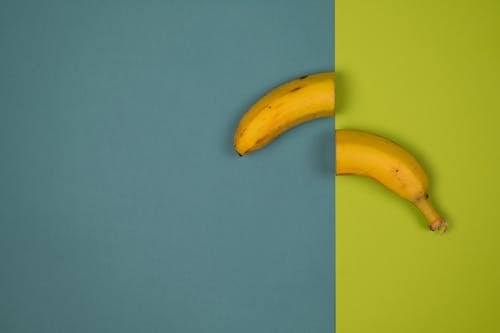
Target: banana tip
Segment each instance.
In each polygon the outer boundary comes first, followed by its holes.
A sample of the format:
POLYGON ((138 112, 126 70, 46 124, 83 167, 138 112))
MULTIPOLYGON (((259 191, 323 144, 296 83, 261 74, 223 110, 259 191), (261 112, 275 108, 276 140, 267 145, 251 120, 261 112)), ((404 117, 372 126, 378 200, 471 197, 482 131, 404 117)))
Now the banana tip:
POLYGON ((439 219, 435 221, 430 225, 430 229, 433 231, 440 231, 441 233, 445 233, 448 229, 448 224, 443 219, 439 219))
POLYGON ((245 154, 239 150, 236 146, 235 144, 233 147, 233 148, 236 153, 240 156, 242 156, 245 154))
POLYGON ((244 156, 244 155, 248 154, 249 151, 247 150, 245 151, 240 148, 239 150, 237 147, 234 147, 235 152, 240 156, 244 156))

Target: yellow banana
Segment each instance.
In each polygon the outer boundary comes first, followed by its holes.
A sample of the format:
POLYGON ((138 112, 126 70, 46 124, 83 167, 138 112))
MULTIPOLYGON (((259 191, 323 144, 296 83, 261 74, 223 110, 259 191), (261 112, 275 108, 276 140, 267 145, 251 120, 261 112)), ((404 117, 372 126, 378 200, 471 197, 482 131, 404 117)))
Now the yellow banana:
POLYGON ((422 213, 425 217, 431 230, 441 230, 445 232, 448 225, 433 207, 429 199, 428 190, 428 178, 425 172, 414 156, 397 144, 387 139, 377 135, 357 130, 336 130, 336 175, 357 175, 369 177, 377 181, 401 197, 413 203, 422 213))
POLYGON ((271 90, 257 101, 244 115, 241 119, 234 135, 234 147, 238 154, 243 155, 261 148, 289 129, 300 124, 313 119, 333 116, 335 105, 334 72, 321 72, 304 76, 285 83, 271 90))
MULTIPOLYGON (((433 207, 429 199, 427 175, 414 156, 397 144, 387 139, 377 135, 357 130, 336 130, 336 175, 342 175, 351 174, 364 176, 374 179, 401 197, 413 203, 422 213, 425 217, 431 230, 447 231, 447 224, 433 207)), ((262 148, 286 131, 302 123, 317 118, 334 116, 335 104, 335 72, 321 72, 304 76, 285 83, 273 89, 263 96, 244 114, 239 123, 234 136, 234 147, 238 154, 243 155, 262 148)))

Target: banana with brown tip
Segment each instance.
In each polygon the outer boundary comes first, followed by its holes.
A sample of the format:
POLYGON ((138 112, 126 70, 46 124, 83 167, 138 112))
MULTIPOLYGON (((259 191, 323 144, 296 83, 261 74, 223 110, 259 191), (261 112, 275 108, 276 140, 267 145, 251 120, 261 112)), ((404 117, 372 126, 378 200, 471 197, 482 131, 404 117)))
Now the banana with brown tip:
POLYGON ((377 181, 401 197, 411 202, 419 209, 426 219, 431 230, 441 230, 445 232, 448 228, 447 224, 430 202, 428 191, 428 178, 424 170, 414 156, 397 144, 381 136, 358 130, 336 130, 336 175, 357 175, 369 177, 377 181))
POLYGON ((271 90, 257 101, 244 115, 240 121, 234 136, 234 147, 238 154, 243 155, 264 147, 284 132, 304 122, 323 117, 330 117, 334 116, 335 98, 334 72, 320 72, 304 76, 285 83, 271 90))

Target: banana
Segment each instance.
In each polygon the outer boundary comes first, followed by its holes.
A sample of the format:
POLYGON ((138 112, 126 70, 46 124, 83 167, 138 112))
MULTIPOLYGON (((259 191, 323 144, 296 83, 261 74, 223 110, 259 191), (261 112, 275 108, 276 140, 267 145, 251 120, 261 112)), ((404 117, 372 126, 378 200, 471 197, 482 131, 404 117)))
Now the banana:
MULTIPOLYGON (((357 175, 369 177, 377 181, 398 195, 414 204, 424 216, 430 229, 434 231, 438 230, 447 231, 448 225, 431 204, 428 193, 428 178, 424 170, 413 155, 397 144, 378 135, 358 130, 336 130, 336 175, 357 175)), ((234 148, 239 155, 244 155, 264 147, 286 131, 307 121, 324 117, 333 117, 335 108, 335 72, 320 72, 301 77, 282 84, 271 90, 254 103, 242 117, 234 134, 234 148)))
POLYGON ((319 72, 301 77, 277 86, 259 99, 247 111, 240 120, 234 136, 234 147, 239 155, 244 155, 265 146, 289 129, 307 121, 323 117, 330 117, 334 115, 335 101, 334 72, 319 72))
POLYGON ((428 178, 425 172, 414 156, 399 145, 378 135, 358 130, 345 130, 336 130, 336 175, 357 175, 369 177, 377 181, 401 197, 411 202, 419 209, 426 219, 428 225, 432 231, 441 230, 445 232, 448 228, 447 224, 440 215, 433 207, 430 201, 428 191, 428 178))

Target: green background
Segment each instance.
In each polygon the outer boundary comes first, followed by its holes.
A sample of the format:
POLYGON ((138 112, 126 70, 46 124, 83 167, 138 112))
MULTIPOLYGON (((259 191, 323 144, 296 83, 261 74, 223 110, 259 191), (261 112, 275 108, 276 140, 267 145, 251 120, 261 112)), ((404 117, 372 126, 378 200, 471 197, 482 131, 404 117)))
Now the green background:
POLYGON ((0 5, 0 333, 42 332, 167 332, 171 333, 212 332, 331 332, 333 328, 333 122, 328 119, 307 124, 283 136, 266 149, 241 159, 232 148, 233 134, 240 117, 255 100, 276 84, 315 71, 333 69, 333 3, 329 0, 270 0, 262 1, 142 0, 21 1, 1 0, 0 5))
POLYGON ((500 306, 500 267, 498 263, 500 252, 500 214, 498 208, 498 191, 500 184, 498 85, 500 74, 500 3, 496 1, 406 1, 384 0, 378 1, 336 0, 336 38, 337 102, 336 127, 365 129, 384 135, 400 143, 419 158, 431 178, 430 192, 438 209, 449 222, 449 233, 443 236, 429 232, 423 218, 414 207, 370 180, 352 177, 336 177, 336 325, 338 333, 371 332, 500 332, 498 313, 500 306))

